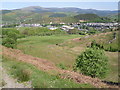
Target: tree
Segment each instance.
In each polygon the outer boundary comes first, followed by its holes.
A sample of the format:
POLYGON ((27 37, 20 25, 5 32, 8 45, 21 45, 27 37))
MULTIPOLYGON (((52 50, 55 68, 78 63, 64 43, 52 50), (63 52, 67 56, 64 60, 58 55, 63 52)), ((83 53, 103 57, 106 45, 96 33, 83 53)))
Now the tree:
POLYGON ((105 77, 108 70, 108 60, 104 53, 104 51, 98 48, 90 48, 88 49, 80 55, 78 56, 76 60, 75 67, 76 70, 80 70, 80 72, 86 75, 93 77, 105 77))

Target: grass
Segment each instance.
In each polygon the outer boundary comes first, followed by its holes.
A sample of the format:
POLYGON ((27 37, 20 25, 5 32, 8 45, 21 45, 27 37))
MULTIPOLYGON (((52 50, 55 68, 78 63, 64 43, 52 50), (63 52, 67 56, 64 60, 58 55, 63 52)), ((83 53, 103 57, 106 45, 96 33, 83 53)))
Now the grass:
POLYGON ((83 37, 79 35, 70 35, 62 36, 64 35, 60 36, 62 35, 57 36, 53 35, 55 36, 33 36, 25 38, 18 40, 18 46, 17 44, 18 49, 22 50, 24 53, 29 54, 33 56, 38 57, 49 60, 55 63, 56 64, 64 63, 67 67, 72 67, 72 65, 70 64, 74 63, 75 59, 77 55, 73 52, 75 51, 69 50, 69 48, 61 45, 60 44, 69 40, 70 39, 74 38, 83 37))
MULTIPOLYGON (((6 68, 12 76, 18 79, 20 76, 20 78, 24 78, 24 74, 26 73, 20 73, 21 71, 19 70, 26 70, 30 72, 30 73, 26 75, 30 78, 28 79, 26 80, 28 81, 32 81, 32 87, 37 88, 92 88, 94 87, 89 84, 79 84, 72 81, 68 79, 62 79, 58 76, 54 75, 51 75, 45 72, 39 70, 34 66, 30 64, 25 63, 15 60, 11 59, 7 57, 3 57, 3 62, 2 60, 4 68, 6 68), (17 78, 16 76, 17 73, 17 78)), ((23 81, 24 81, 24 79, 20 79, 23 81)))
POLYGON ((110 69, 108 74, 106 78, 104 80, 115 82, 118 82, 118 52, 106 52, 107 57, 108 55, 109 63, 109 69, 110 69))
POLYGON ((57 65, 59 68, 63 69, 67 69, 65 65, 62 63, 61 63, 57 65))
MULTIPOLYGON (((104 44, 105 47, 109 47, 110 45, 115 46, 117 41, 117 39, 111 44, 108 45, 108 41, 112 39, 113 39, 113 34, 111 33, 108 34, 94 35, 87 37, 85 37, 78 35, 64 35, 54 36, 56 35, 50 36, 33 36, 25 38, 18 40, 18 46, 17 44, 18 49, 22 50, 24 53, 29 54, 33 56, 38 57, 49 60, 55 63, 59 68, 66 69, 73 69, 73 65, 75 62, 76 57, 83 51, 84 51, 87 45, 90 45, 90 42, 94 40, 97 40, 95 41, 101 44, 104 44), (81 38, 79 42, 70 40, 68 39, 78 38, 80 37, 84 37, 83 38, 81 38), (65 65, 60 65, 63 64, 65 65)), ((110 71, 108 75, 104 80, 116 82, 118 82, 118 55, 117 57, 118 53, 116 52, 106 52, 106 56, 107 55, 109 59, 110 71)))

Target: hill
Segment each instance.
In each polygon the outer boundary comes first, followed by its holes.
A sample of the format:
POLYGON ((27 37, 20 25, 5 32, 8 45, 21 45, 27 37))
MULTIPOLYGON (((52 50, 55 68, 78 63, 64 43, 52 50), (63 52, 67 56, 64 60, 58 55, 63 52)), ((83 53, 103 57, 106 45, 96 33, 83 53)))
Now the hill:
POLYGON ((65 14, 53 14, 48 17, 64 17, 68 15, 65 14))
POLYGON ((77 19, 90 20, 96 19, 100 19, 100 17, 98 15, 94 14, 80 14, 75 16, 73 16, 77 19))
POLYGON ((106 10, 102 10, 88 9, 82 9, 73 7, 61 8, 45 8, 38 6, 29 6, 31 7, 27 7, 20 9, 22 10, 35 12, 39 13, 44 12, 69 12, 81 14, 90 13, 96 14, 102 16, 107 16, 108 15, 117 13, 119 11, 112 11, 106 10))
MULTIPOLYGON (((19 9, 9 10, 2 10, 1 9, 0 14, 2 14, 2 23, 20 23, 20 21, 23 22, 25 21, 31 23, 29 22, 42 23, 48 22, 47 23, 51 22, 51 21, 56 23, 56 19, 57 20, 58 20, 57 22, 63 22, 65 21, 67 23, 73 23, 78 21, 73 17, 76 15, 82 14, 86 14, 91 13, 91 15, 94 14, 95 14, 101 17, 101 16, 103 17, 104 16, 117 14, 117 11, 103 11, 91 9, 87 9, 73 8, 70 7, 66 8, 45 8, 38 6, 30 6, 32 7, 27 7, 19 9)), ((96 15, 92 16, 94 17, 96 15)), ((80 16, 75 16, 78 17, 80 16)), ((99 18, 98 16, 97 18, 99 18)))
POLYGON ((95 14, 94 14, 88 13, 90 14, 80 14, 73 17, 77 20, 84 20, 88 22, 111 22, 110 18, 105 17, 101 17, 95 14))

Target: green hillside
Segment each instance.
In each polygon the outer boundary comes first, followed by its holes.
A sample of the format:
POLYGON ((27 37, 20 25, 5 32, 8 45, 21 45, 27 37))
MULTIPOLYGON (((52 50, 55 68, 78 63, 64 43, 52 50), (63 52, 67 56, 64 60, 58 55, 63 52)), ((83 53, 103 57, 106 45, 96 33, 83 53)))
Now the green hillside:
POLYGON ((74 16, 75 19, 80 20, 84 20, 88 22, 111 22, 111 20, 109 18, 105 17, 101 17, 95 14, 94 14, 88 13, 90 14, 81 14, 74 16))
POLYGON ((22 9, 8 10, 2 10, 1 9, 0 14, 2 14, 2 23, 19 23, 20 21, 23 22, 26 20, 28 20, 25 22, 31 23, 29 22, 40 23, 45 23, 51 21, 55 24, 57 19, 58 21, 57 23, 62 22, 71 23, 78 22, 79 19, 90 20, 92 22, 109 22, 109 19, 104 18, 102 17, 101 19, 101 13, 105 16, 109 14, 110 15, 118 14, 117 13, 117 11, 111 12, 113 11, 102 11, 90 9, 91 10, 87 9, 71 8, 45 8, 37 6, 30 6, 32 7, 20 8, 22 9), (29 20, 32 18, 32 19, 30 22, 29 20), (58 20, 59 17, 60 20, 58 20), (51 19, 52 17, 52 21, 51 19))
POLYGON ((75 18, 80 19, 87 20, 100 19, 100 17, 98 15, 94 14, 78 14, 80 15, 76 15, 75 18))
POLYGON ((65 14, 53 14, 48 17, 64 17, 68 15, 65 14))

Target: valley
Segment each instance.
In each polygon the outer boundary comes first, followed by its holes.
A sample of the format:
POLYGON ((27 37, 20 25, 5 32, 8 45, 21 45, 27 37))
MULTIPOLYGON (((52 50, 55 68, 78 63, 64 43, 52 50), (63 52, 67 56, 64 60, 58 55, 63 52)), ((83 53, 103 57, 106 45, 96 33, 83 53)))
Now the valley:
POLYGON ((0 10, 0 14, 2 17, 0 25, 1 28, 0 33, 1 44, 0 47, 0 53, 1 57, 0 64, 1 64, 0 68, 2 73, 0 76, 1 81, 0 86, 2 88, 61 88, 102 88, 115 89, 119 87, 119 71, 118 73, 119 68, 118 59, 120 50, 119 45, 119 22, 118 24, 119 18, 119 10, 108 10, 86 9, 82 9, 78 7, 60 7, 62 8, 55 7, 51 7, 30 6, 21 8, 8 10, 0 10))

